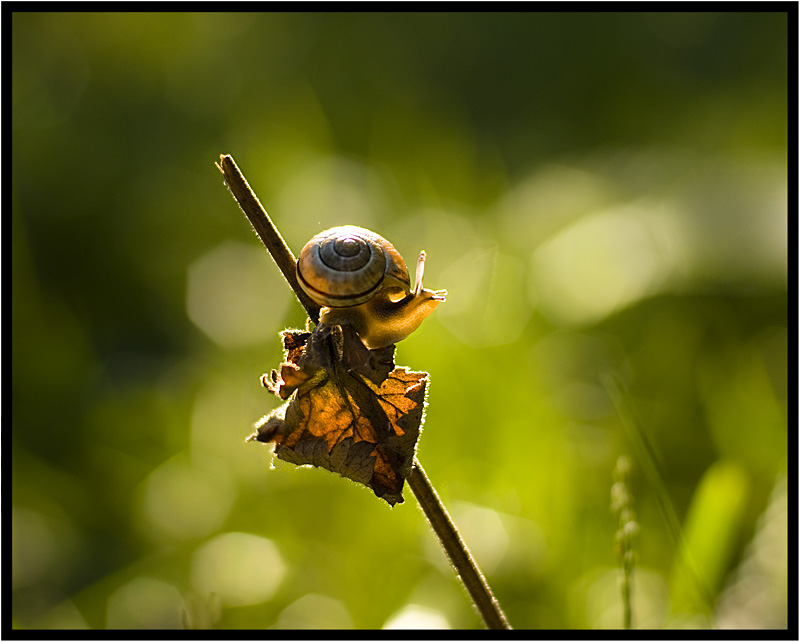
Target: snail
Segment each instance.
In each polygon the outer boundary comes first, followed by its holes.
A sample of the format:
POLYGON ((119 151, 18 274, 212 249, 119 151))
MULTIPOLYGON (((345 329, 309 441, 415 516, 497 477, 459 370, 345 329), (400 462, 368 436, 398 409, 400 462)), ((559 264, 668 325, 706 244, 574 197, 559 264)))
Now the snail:
POLYGON ((321 307, 320 322, 331 325, 351 325, 367 348, 376 349, 388 346, 409 336, 446 296, 446 290, 433 291, 423 288, 422 281, 426 256, 424 251, 420 253, 416 268, 415 284, 412 290, 406 263, 395 248, 383 237, 366 229, 354 226, 334 227, 317 235, 303 247, 297 262, 297 278, 302 289, 321 307))

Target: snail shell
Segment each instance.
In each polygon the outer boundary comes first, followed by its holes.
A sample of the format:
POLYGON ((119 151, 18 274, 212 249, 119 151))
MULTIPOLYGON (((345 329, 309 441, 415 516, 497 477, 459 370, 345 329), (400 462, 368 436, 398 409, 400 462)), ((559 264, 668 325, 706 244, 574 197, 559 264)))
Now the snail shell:
POLYGON ((298 260, 297 269, 298 281, 305 292, 318 304, 329 307, 348 307, 358 305, 372 299, 382 288, 390 286, 410 290, 410 281, 406 265, 402 257, 386 239, 366 229, 354 226, 343 226, 333 228, 316 235, 304 247, 298 260))
POLYGON ((406 264, 401 256, 386 239, 366 229, 354 226, 343 226, 330 229, 315 236, 304 247, 297 262, 297 278, 301 287, 311 299, 323 307, 320 311, 320 322, 327 324, 349 325, 356 331, 367 348, 374 349, 386 347, 409 336, 446 296, 446 290, 426 290, 422 285, 425 257, 425 253, 421 252, 417 263, 415 285, 412 289, 406 264))

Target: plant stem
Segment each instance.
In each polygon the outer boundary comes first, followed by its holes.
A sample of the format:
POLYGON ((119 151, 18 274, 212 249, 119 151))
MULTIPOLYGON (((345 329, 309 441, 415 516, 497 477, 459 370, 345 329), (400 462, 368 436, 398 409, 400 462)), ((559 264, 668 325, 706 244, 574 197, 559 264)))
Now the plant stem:
POLYGON ((700 566, 689 549, 675 508, 666 485, 664 472, 657 453, 657 449, 647 433, 644 424, 635 411, 635 407, 630 401, 631 396, 621 379, 611 375, 607 375, 602 378, 605 389, 615 407, 622 426, 629 441, 636 451, 636 459, 649 479, 658 506, 666 523, 667 529, 675 545, 685 556, 685 563, 682 570, 703 600, 709 610, 714 603, 714 598, 700 570, 700 566))
POLYGON ((626 631, 632 628, 632 587, 635 557, 633 542, 639 528, 633 508, 633 498, 629 485, 629 480, 631 469, 631 463, 627 456, 623 455, 618 458, 614 471, 614 483, 611 490, 611 507, 618 517, 618 530, 616 534, 616 546, 622 573, 620 588, 623 608, 623 627, 626 631))
MULTIPOLYGON (((503 612, 438 496, 416 458, 411 472, 407 480, 421 507, 460 578, 468 591, 486 626, 490 629, 511 629, 503 612)), ((297 282, 295 270, 296 259, 230 155, 222 155, 217 167, 223 175, 227 186, 264 245, 270 253, 289 284, 314 323, 318 323, 320 307, 304 293, 297 282)))
POLYGON ((461 580, 469 593, 488 629, 511 629, 506 617, 476 563, 419 462, 415 460, 413 468, 407 480, 426 516, 461 580))

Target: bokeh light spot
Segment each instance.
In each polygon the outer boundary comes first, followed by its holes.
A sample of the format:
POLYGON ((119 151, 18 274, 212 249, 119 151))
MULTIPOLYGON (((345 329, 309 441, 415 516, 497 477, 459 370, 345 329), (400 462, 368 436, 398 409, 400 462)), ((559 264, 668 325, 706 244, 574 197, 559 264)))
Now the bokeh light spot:
POLYGON ((12 587, 17 588, 34 583, 44 575, 53 561, 56 550, 54 533, 44 517, 37 512, 16 506, 12 507, 12 567, 11 571, 12 587))
POLYGON ((437 610, 427 607, 414 604, 409 604, 391 616, 386 622, 383 627, 385 629, 450 629, 451 627, 445 616, 437 610))
POLYGON ((221 244, 193 263, 189 270, 187 290, 187 309, 189 317, 204 333, 217 343, 226 348, 244 347, 273 339, 275 327, 281 325, 289 304, 291 293, 279 272, 272 263, 266 250, 258 245, 229 241, 221 244))
POLYGON ((373 229, 376 215, 388 207, 380 180, 375 171, 367 166, 339 157, 331 156, 313 159, 287 183, 275 200, 274 210, 286 213, 292 222, 282 231, 291 247, 296 246, 295 253, 299 254, 300 248, 314 235, 323 230, 338 225, 351 224, 373 229))
POLYGON ((286 607, 281 613, 274 628, 279 629, 350 629, 354 627, 346 606, 339 600, 327 596, 315 594, 307 594, 286 607))
POLYGON ((175 587, 170 584, 148 577, 137 577, 112 593, 108 600, 106 624, 107 629, 182 629, 181 612, 183 601, 181 595, 175 587))
POLYGON ((286 572, 286 567, 279 552, 271 540, 251 534, 239 532, 231 532, 217 536, 196 551, 193 558, 191 574, 192 585, 200 594, 217 593, 223 605, 232 607, 256 604, 269 600, 280 584, 286 572))
POLYGON ((495 248, 476 248, 457 260, 444 271, 438 280, 448 292, 447 302, 437 309, 437 319, 464 343, 476 347, 498 346, 512 342, 519 338, 531 315, 531 306, 525 295, 525 274, 524 263, 517 257, 499 251, 495 248))
POLYGON ((454 519, 462 534, 469 543, 470 550, 475 557, 484 573, 491 573, 503 558, 509 548, 509 538, 501 518, 496 511, 488 508, 464 502, 460 502, 453 507, 454 519))
POLYGON ((218 528, 230 511, 234 497, 235 489, 227 474, 222 468, 195 464, 182 452, 155 469, 144 483, 143 520, 153 534, 178 540, 204 536, 218 528))
POLYGON ((561 323, 576 324, 598 321, 615 311, 658 291, 671 275, 675 265, 675 244, 669 236, 668 228, 653 214, 657 207, 642 204, 612 210, 588 216, 571 225, 533 251, 531 267, 531 299, 548 316, 561 323))

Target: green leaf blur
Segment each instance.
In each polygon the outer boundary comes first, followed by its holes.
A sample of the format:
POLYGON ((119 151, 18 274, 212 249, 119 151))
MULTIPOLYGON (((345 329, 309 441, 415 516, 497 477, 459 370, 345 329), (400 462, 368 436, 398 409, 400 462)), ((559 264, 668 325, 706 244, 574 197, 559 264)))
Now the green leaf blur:
POLYGON ((244 443, 255 421, 278 405, 258 379, 282 360, 278 330, 304 325, 304 315, 225 187, 213 162, 230 152, 295 252, 320 229, 347 223, 369 227, 392 241, 407 261, 427 250, 426 286, 448 289, 448 300, 397 350, 396 363, 432 374, 419 457, 515 628, 619 628, 623 618, 609 496, 619 455, 632 458, 631 488, 639 524, 632 598, 633 627, 787 627, 788 13, 7 13, 12 28, 10 162, 12 381, 5 444, 11 455, 11 593, 14 628, 479 628, 481 624, 412 497, 392 509, 366 489, 326 471, 272 463, 267 446, 244 443))

